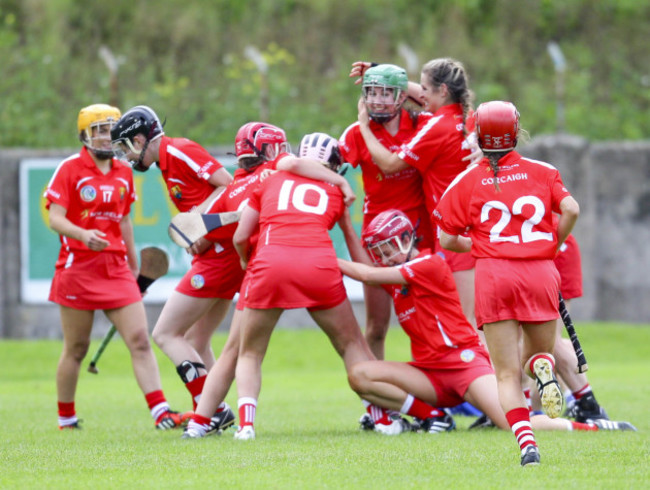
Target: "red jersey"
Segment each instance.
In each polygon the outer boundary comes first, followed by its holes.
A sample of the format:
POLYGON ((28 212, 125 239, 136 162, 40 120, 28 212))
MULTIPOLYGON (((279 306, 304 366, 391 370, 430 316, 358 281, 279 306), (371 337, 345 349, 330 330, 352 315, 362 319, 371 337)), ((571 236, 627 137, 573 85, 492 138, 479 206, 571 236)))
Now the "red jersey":
POLYGON ((338 186, 280 171, 273 174, 258 186, 251 196, 248 205, 260 213, 258 249, 267 245, 285 245, 295 247, 334 247, 328 232, 341 217, 345 208, 341 191, 338 186))
POLYGON ((452 273, 444 259, 428 250, 424 250, 414 259, 399 266, 399 270, 408 284, 403 287, 394 285, 392 294, 396 313, 401 326, 410 338, 412 359, 420 365, 427 362, 433 362, 447 355, 451 349, 461 350, 479 344, 479 338, 463 313, 452 273))
MULTIPOLYGON (((470 154, 469 147, 465 140, 462 105, 458 104, 450 104, 442 107, 434 114, 425 113, 420 117, 414 136, 402 145, 399 152, 399 158, 415 168, 422 174, 425 198, 427 209, 432 212, 447 187, 458 174, 466 169, 468 164, 461 159, 470 154)), ((468 132, 474 130, 469 125, 473 118, 468 118, 468 132)))
MULTIPOLYGON (((120 223, 123 217, 129 214, 132 204, 136 199, 131 168, 119 160, 113 158, 111 170, 105 175, 99 170, 85 147, 79 153, 71 156, 58 165, 47 187, 44 196, 47 200, 47 210, 53 202, 67 209, 66 218, 75 225, 85 229, 96 229, 106 233, 105 238, 111 243, 101 252, 112 252, 126 255, 126 247, 122 238, 120 223)), ((66 262, 70 254, 77 251, 92 252, 83 242, 60 235, 61 249, 56 265, 60 266, 66 262)))
MULTIPOLYGON (((577 241, 571 233, 559 248, 559 252, 554 259, 554 263, 560 275, 561 281, 561 292, 564 300, 582 297, 583 293, 581 258, 580 248, 577 241)), ((554 214, 553 219, 554 227, 557 227, 560 218, 554 214)))
POLYGON ((197 143, 185 138, 174 138, 162 136, 159 150, 160 158, 158 164, 167 187, 171 200, 180 212, 188 212, 206 200, 215 189, 208 181, 212 175, 223 166, 201 146, 197 143))
MULTIPOLYGON (((253 192, 259 186, 261 173, 266 170, 275 170, 280 159, 288 155, 287 153, 283 153, 271 161, 266 162, 250 171, 240 168, 234 172, 233 179, 228 185, 223 192, 219 194, 217 198, 209 204, 206 213, 217 213, 241 210, 244 208, 253 192)), ((218 228, 212 231, 205 236, 208 240, 214 241, 227 240, 231 241, 238 224, 233 222, 233 224, 218 228)))
POLYGON ((515 150, 502 157, 499 163, 497 180, 500 190, 495 189, 493 173, 486 158, 479 164, 473 165, 455 179, 444 194, 433 215, 442 230, 451 235, 461 235, 466 229, 472 240, 472 255, 478 258, 482 257, 512 259, 554 259, 557 246, 557 230, 553 223, 553 212, 559 213, 560 201, 570 194, 563 184, 559 171, 550 164, 521 157, 515 150))
MULTIPOLYGON (((410 210, 424 204, 424 199, 421 176, 414 168, 408 168, 386 176, 374 162, 366 145, 357 122, 349 126, 342 135, 339 142, 343 159, 355 167, 361 166, 362 176, 365 195, 364 200, 364 214, 376 215, 388 209, 410 210)), ((411 118, 406 110, 402 109, 400 119, 399 131, 393 136, 380 124, 370 120, 370 129, 382 145, 392 152, 397 152, 403 143, 412 137, 415 133, 415 128, 411 118)), ((422 115, 418 115, 418 121, 422 120, 422 115)))

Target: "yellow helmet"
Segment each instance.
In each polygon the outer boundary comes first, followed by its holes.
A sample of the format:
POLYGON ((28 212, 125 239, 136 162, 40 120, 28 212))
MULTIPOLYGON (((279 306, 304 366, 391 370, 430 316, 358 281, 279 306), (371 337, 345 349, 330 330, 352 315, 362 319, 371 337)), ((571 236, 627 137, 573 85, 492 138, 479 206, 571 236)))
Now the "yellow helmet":
POLYGON ((84 145, 95 153, 98 158, 112 158, 113 154, 112 150, 93 145, 93 139, 108 139, 110 144, 110 130, 121 117, 121 113, 118 108, 105 104, 95 104, 82 108, 79 113, 77 122, 79 138, 84 145), (105 131, 101 136, 96 132, 95 138, 93 138, 92 128, 98 128, 102 125, 107 125, 107 135, 105 131))

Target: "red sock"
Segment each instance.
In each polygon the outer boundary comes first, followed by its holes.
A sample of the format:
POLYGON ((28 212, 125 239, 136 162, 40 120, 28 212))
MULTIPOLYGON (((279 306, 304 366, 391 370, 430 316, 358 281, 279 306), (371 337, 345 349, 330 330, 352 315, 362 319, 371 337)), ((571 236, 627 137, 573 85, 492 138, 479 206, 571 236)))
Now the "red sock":
POLYGON ((551 354, 545 353, 540 353, 532 356, 528 362, 527 367, 530 373, 532 374, 533 378, 535 378, 533 366, 534 366, 535 361, 541 358, 546 359, 551 363, 552 370, 555 371, 555 363, 554 358, 551 354))
POLYGON ((185 385, 192 397, 193 406, 193 410, 196 410, 205 382, 207 375, 203 375, 189 382, 185 385))
POLYGON ((573 430, 584 431, 597 431, 599 430, 597 426, 592 424, 581 423, 579 422, 571 421, 571 424, 573 428, 573 430))
POLYGON ((530 445, 537 446, 530 422, 530 419, 528 409, 524 407, 520 407, 513 409, 506 413, 506 418, 516 438, 522 452, 523 452, 526 447, 530 445))
POLYGON ((373 404, 369 404, 366 409, 374 423, 388 425, 392 424, 387 412, 384 409, 373 404))
POLYGON ((249 397, 243 397, 238 400, 238 410, 240 423, 240 427, 243 427, 247 425, 253 426, 255 418, 256 412, 256 406, 257 400, 253 398, 249 397))
POLYGON ((75 406, 75 402, 58 402, 58 424, 60 428, 74 425, 78 420, 76 416, 75 406))
POLYGON ((71 402, 58 402, 58 413, 59 417, 65 418, 74 417, 76 414, 75 405, 75 401, 71 402))
POLYGON ((402 407, 401 412, 418 418, 423 420, 427 418, 445 416, 444 412, 421 400, 412 395, 408 394, 406 399, 402 407))
POLYGON ((162 415, 170 410, 169 404, 167 402, 162 390, 156 390, 144 395, 146 400, 152 416, 154 420, 157 423, 162 415))
POLYGON ((209 417, 205 417, 196 413, 193 413, 191 417, 192 420, 197 423, 203 425, 208 425, 211 423, 211 419, 209 417))
POLYGON ((589 383, 587 383, 587 384, 578 390, 572 393, 576 401, 580 400, 583 397, 588 394, 592 391, 589 383))

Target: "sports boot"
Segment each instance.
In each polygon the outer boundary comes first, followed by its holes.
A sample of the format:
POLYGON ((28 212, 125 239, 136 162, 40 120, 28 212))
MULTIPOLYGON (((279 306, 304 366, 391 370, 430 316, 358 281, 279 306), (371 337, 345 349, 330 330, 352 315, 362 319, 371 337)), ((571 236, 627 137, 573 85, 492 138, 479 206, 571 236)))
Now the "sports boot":
POLYGON ((521 458, 521 467, 530 466, 536 466, 540 464, 540 455, 537 446, 531 445, 527 446, 525 451, 521 458))
POLYGON ((585 423, 589 420, 594 420, 599 419, 610 420, 604 409, 597 402, 592 392, 585 395, 576 402, 574 410, 575 416, 575 421, 585 423))

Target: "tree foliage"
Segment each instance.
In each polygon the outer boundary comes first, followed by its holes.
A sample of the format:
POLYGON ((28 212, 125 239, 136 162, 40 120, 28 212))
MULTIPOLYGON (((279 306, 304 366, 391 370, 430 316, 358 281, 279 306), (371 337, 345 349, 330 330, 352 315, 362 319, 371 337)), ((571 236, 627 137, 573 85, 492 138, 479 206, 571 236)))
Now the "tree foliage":
POLYGON ((284 128, 293 142, 309 131, 326 131, 338 136, 356 117, 356 101, 360 89, 347 77, 351 61, 368 60, 409 65, 403 53, 406 45, 417 58, 416 68, 411 70, 411 79, 419 79, 419 66, 431 58, 449 56, 462 60, 469 72, 477 103, 495 98, 511 100, 520 108, 523 125, 533 134, 556 132, 558 102, 565 108, 565 131, 592 139, 641 139, 650 134, 650 53, 645 44, 650 37, 650 4, 633 0, 453 0, 267 0, 156 0, 97 2, 74 0, 0 0, 0 58, 3 62, 0 84, 0 146, 67 147, 76 145, 74 127, 79 108, 95 102, 110 102, 125 110, 136 104, 150 104, 168 123, 166 129, 171 136, 186 136, 207 145, 232 144, 234 133, 243 122, 263 118, 284 128), (550 40, 559 44, 567 61, 562 87, 546 49, 550 40), (118 62, 118 72, 112 79, 100 48, 108 48, 118 62), (247 55, 253 46, 265 62, 247 55))

